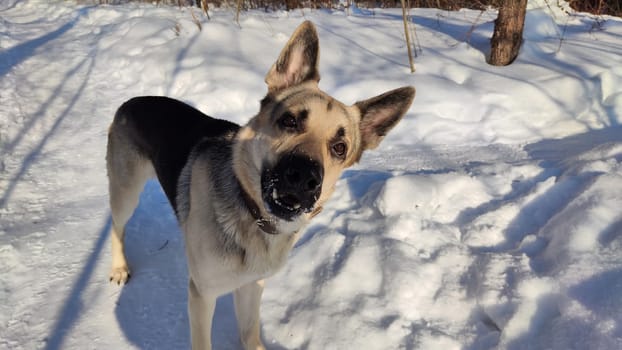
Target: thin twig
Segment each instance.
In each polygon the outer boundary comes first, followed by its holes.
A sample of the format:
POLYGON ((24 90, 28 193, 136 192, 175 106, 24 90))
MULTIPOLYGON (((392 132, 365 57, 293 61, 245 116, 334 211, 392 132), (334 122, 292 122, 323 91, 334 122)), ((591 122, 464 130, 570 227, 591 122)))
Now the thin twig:
POLYGON ((408 27, 407 13, 406 8, 406 4, 405 0, 401 0, 402 5, 403 15, 404 32, 406 41, 409 60, 410 65, 411 73, 415 73, 415 69, 413 60, 412 49, 411 45, 409 32, 408 27))

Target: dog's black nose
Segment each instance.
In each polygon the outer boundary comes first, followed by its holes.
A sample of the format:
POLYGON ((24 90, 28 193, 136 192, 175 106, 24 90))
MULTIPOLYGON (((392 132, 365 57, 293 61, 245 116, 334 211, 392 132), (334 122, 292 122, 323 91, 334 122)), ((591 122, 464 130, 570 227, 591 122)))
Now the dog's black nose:
POLYGON ((281 163, 284 168, 282 173, 282 177, 288 190, 294 190, 304 195, 305 194, 312 193, 318 190, 322 184, 323 170, 317 161, 305 156, 293 155, 294 156, 289 156, 281 163))
POLYGON ((316 202, 320 196, 322 187, 323 175, 323 168, 321 163, 303 154, 291 153, 282 156, 273 168, 264 168, 262 175, 262 196, 270 212, 279 217, 289 220, 303 212, 308 212, 312 211, 316 202))

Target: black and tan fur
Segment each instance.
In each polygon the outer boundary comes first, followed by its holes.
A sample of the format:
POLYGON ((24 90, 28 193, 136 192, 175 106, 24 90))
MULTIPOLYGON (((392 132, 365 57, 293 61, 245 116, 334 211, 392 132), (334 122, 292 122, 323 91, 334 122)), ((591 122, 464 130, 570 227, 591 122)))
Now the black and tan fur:
POLYGON ((214 119, 183 103, 166 97, 137 97, 126 102, 118 110, 109 131, 107 161, 112 219, 112 259, 111 282, 126 283, 130 275, 123 250, 124 228, 137 205, 139 196, 147 179, 156 175, 174 209, 185 236, 189 275, 189 315, 193 349, 209 349, 212 317, 217 296, 233 291, 235 308, 242 344, 248 349, 262 349, 259 328, 259 308, 264 279, 282 267, 301 230, 310 219, 320 211, 343 170, 358 161, 365 150, 375 148, 386 134, 396 125, 409 108, 414 97, 415 88, 405 87, 347 106, 318 89, 319 74, 317 70, 319 53, 318 37, 314 25, 305 21, 294 33, 266 77, 268 92, 257 115, 243 127, 227 121, 214 119))

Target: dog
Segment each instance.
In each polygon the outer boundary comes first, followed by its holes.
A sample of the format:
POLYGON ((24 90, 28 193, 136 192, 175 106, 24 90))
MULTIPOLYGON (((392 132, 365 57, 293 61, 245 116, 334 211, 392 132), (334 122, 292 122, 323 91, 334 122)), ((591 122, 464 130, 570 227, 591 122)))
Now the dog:
POLYGON ((267 93, 261 102, 259 112, 243 126, 207 116, 189 105, 167 97, 144 96, 130 99, 118 109, 109 130, 106 156, 111 212, 112 267, 109 280, 118 284, 126 284, 130 275, 123 248, 124 228, 137 205, 145 183, 149 178, 157 177, 174 211, 184 234, 189 276, 188 303, 192 349, 210 349, 212 320, 217 297, 232 291, 241 342, 246 349, 264 349, 260 335, 259 308, 265 279, 281 268, 303 228, 329 198, 343 170, 359 161, 364 150, 376 148, 387 133, 399 122, 410 107, 415 95, 414 87, 407 86, 346 106, 318 88, 319 39, 314 25, 307 20, 297 28, 266 75, 267 93))

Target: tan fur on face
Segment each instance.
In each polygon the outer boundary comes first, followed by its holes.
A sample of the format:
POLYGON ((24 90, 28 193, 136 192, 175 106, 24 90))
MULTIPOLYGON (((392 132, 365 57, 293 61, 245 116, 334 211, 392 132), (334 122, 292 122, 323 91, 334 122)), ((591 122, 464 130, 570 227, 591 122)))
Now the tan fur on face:
POLYGON ((316 204, 316 208, 322 206, 332 193, 336 182, 344 169, 356 162, 360 153, 360 134, 358 126, 360 118, 359 110, 352 106, 347 106, 331 97, 319 89, 316 82, 310 81, 282 91, 275 95, 266 97, 270 101, 264 105, 257 116, 250 121, 238 134, 238 142, 234 151, 234 167, 245 189, 257 203, 261 203, 261 173, 263 166, 274 166, 279 156, 293 151, 307 155, 321 164, 324 172, 321 195, 316 204), (306 111, 307 116, 304 122, 304 133, 289 133, 279 129, 276 121, 286 111, 298 116, 301 111, 306 111), (345 159, 337 158, 331 154, 330 148, 340 128, 346 131, 342 139, 346 142, 348 150, 345 159))

